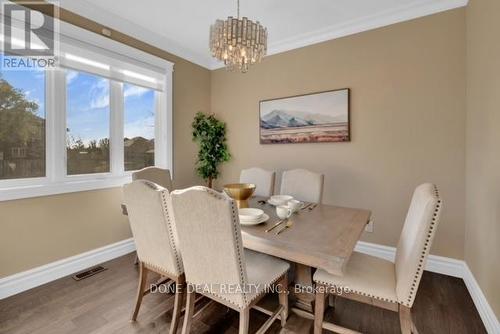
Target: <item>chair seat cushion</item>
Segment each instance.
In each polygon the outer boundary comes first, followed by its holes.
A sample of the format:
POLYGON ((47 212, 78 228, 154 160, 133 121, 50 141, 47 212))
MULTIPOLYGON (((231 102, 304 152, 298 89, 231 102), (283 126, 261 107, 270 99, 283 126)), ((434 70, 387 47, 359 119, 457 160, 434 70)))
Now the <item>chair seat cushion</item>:
POLYGON ((246 263, 248 282, 252 287, 251 291, 247 296, 247 303, 249 304, 257 297, 266 292, 266 287, 274 283, 288 271, 290 267, 289 263, 283 260, 264 254, 247 249, 244 250, 244 255, 246 263))
POLYGON ((314 281, 318 283, 330 286, 334 286, 338 289, 343 288, 351 292, 378 299, 397 303, 396 289, 395 268, 392 262, 357 252, 353 252, 346 266, 344 276, 338 276, 332 275, 323 270, 318 269, 314 275, 314 281))

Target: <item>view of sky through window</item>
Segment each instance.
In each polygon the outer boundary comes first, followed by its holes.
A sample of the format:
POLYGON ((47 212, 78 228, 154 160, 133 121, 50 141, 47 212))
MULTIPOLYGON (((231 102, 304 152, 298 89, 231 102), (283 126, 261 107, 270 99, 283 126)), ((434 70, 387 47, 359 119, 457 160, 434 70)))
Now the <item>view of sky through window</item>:
POLYGON ((146 167, 154 165, 155 104, 155 95, 154 90, 126 83, 123 88, 124 100, 124 137, 125 171, 136 170, 146 167))
POLYGON ((110 168, 109 142, 110 136, 110 83, 109 79, 85 73, 68 70, 66 74, 67 92, 66 107, 67 139, 67 169, 68 175, 109 172, 110 168))
MULTIPOLYGON (((0 93, 3 101, 14 101, 10 104, 2 103, 0 110, 0 172, 0 179, 6 179, 45 176, 45 93, 45 70, 0 71, 0 93)), ((110 172, 110 80, 93 74, 67 69, 66 74, 66 120, 67 174, 72 175, 110 172)), ((155 90, 125 83, 123 87, 124 127, 124 166, 126 171, 135 170, 154 165, 155 155, 155 90)))

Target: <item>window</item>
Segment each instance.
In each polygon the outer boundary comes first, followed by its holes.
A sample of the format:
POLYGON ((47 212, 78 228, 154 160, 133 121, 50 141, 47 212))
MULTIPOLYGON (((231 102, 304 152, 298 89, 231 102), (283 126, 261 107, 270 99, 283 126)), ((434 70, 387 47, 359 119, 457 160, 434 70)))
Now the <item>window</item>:
MULTIPOLYGON (((166 61, 98 36, 85 35, 80 41, 62 35, 60 43, 59 68, 50 70, 0 71, 0 201, 62 193, 120 186, 130 181, 132 171, 153 165, 171 169, 172 163, 171 77, 172 64, 166 61)), ((77 31, 73 34, 85 34, 77 31)))
POLYGON ((155 161, 154 156, 155 116, 155 99, 154 90, 130 84, 124 84, 124 98, 124 145, 125 171, 135 170, 154 165, 155 161))
POLYGON ((110 83, 108 79, 72 70, 66 70, 67 96, 66 119, 67 129, 66 148, 67 154, 67 175, 73 175, 110 172, 110 95, 109 91, 110 83))
POLYGON ((36 178, 37 177, 45 177, 45 73, 41 71, 1 71, 0 76, 0 179, 36 178))

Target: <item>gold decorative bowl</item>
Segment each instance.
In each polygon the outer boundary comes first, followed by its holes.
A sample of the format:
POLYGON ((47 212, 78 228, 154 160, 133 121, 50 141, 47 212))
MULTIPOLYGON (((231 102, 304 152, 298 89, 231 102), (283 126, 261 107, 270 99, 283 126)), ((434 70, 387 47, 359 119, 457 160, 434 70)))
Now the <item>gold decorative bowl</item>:
POLYGON ((238 208, 248 208, 248 200, 254 192, 256 188, 256 184, 240 183, 235 183, 233 184, 228 184, 224 185, 224 191, 232 198, 236 201, 238 208))

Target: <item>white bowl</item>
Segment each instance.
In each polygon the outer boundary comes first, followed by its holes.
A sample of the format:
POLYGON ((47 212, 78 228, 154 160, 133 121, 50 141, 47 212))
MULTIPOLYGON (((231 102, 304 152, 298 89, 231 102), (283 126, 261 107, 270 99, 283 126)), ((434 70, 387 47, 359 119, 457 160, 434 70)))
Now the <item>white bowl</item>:
POLYGON ((239 216, 240 220, 251 221, 256 221, 262 218, 264 211, 259 209, 251 208, 243 208, 239 209, 239 216))
POLYGON ((292 196, 286 195, 274 195, 270 197, 270 201, 275 205, 279 206, 280 205, 284 205, 288 203, 288 201, 292 200, 293 198, 292 196))
POLYGON ((248 226, 261 224, 262 223, 268 221, 270 217, 266 214, 264 213, 260 219, 253 221, 254 220, 250 221, 240 220, 240 225, 248 226))

